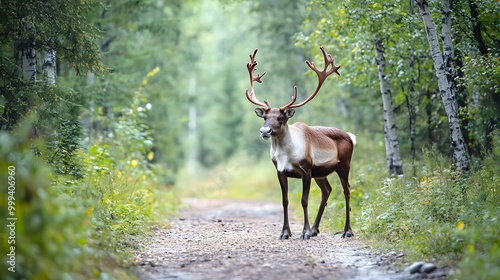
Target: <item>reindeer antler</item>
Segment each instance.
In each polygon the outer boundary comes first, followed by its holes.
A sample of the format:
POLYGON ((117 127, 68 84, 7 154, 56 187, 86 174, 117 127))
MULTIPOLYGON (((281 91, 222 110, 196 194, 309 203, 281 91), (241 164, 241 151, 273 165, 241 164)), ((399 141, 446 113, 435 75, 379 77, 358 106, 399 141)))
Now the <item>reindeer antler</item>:
POLYGON ((249 72, 250 78, 251 92, 250 90, 250 94, 247 88, 246 91, 246 96, 248 100, 252 103, 256 105, 270 110, 271 106, 267 100, 263 102, 261 102, 256 98, 254 90, 253 82, 263 83, 262 82, 262 77, 267 73, 265 72, 258 74, 255 78, 252 73, 256 70, 257 62, 255 59, 256 54, 258 50, 259 49, 255 49, 253 53, 254 54, 250 54, 250 61, 251 62, 247 63, 247 68, 249 72))
POLYGON ((315 63, 307 60, 304 62, 318 75, 318 84, 316 88, 312 94, 308 98, 302 102, 298 104, 293 104, 296 100, 298 92, 297 86, 294 87, 294 93, 291 102, 280 108, 280 110, 284 110, 290 108, 295 108, 300 107, 304 105, 314 98, 319 91, 322 85, 328 76, 334 73, 340 75, 337 69, 340 69, 341 65, 334 65, 334 58, 329 54, 328 54, 323 46, 320 46, 320 50, 322 51, 324 58, 325 65, 323 70, 321 71, 316 67, 315 63), (331 68, 329 70, 328 68, 331 64, 331 68))

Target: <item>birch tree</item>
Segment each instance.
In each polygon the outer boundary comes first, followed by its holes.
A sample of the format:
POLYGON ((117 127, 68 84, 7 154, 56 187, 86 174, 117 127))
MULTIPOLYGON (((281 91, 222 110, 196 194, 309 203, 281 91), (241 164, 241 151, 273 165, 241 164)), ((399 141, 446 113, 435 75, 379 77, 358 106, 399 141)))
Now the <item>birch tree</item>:
POLYGON ((459 108, 453 83, 450 83, 450 79, 454 79, 452 71, 453 65, 453 48, 451 38, 451 23, 449 11, 449 0, 441 0, 443 11, 442 20, 443 48, 444 54, 441 52, 436 28, 433 21, 427 0, 414 0, 420 9, 422 18, 426 29, 431 55, 433 60, 441 98, 447 114, 454 159, 458 169, 461 171, 465 171, 469 169, 468 155, 466 146, 459 122, 458 115, 459 108))
POLYGON ((56 54, 55 50, 49 47, 46 47, 44 54, 44 59, 42 69, 43 67, 46 82, 49 84, 55 84, 56 72, 56 54))
POLYGON ((401 159, 400 148, 395 120, 392 97, 389 80, 385 73, 385 58, 384 54, 385 50, 383 43, 381 39, 375 38, 374 42, 376 55, 376 60, 378 72, 381 96, 382 97, 384 120, 384 133, 386 152, 387 167, 390 175, 398 175, 403 174, 402 161, 401 159))
POLYGON ((37 76, 37 53, 34 47, 34 43, 30 41, 30 43, 25 45, 25 47, 21 50, 22 56, 22 66, 23 80, 28 81, 33 84, 36 82, 37 76))

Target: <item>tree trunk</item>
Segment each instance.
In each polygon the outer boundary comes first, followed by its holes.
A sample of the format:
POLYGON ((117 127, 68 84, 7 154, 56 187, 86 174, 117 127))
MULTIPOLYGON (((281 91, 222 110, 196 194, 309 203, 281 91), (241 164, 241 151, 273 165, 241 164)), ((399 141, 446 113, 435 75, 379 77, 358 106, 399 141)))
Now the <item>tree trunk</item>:
MULTIPOLYGON (((441 52, 438 40, 437 32, 431 16, 427 1, 423 0, 419 1, 415 0, 421 11, 422 18, 425 26, 431 53, 433 61, 441 97, 445 108, 449 123, 449 127, 451 135, 451 143, 453 150, 453 154, 457 168, 461 171, 465 171, 469 169, 469 165, 466 146, 459 122, 458 115, 458 106, 456 96, 453 91, 446 74, 446 65, 441 52)), ((452 46, 447 38, 443 38, 445 44, 444 49, 446 56, 446 62, 449 63, 448 55, 452 55, 452 46)), ((451 22, 448 20, 443 20, 443 25, 450 25, 443 28, 443 35, 448 29, 451 30, 451 22)), ((449 5, 447 0, 442 1, 444 13, 443 18, 449 5)), ((449 35, 451 40, 451 32, 449 35)))
POLYGON ((44 54, 44 59, 43 68, 46 80, 48 84, 55 84, 56 70, 56 55, 55 50, 51 49, 52 48, 47 47, 44 54))
POLYGON ((376 59, 380 83, 380 89, 382 98, 384 113, 384 130, 386 145, 386 155, 389 175, 398 175, 403 174, 402 162, 400 152, 399 143, 393 108, 392 96, 390 88, 390 84, 385 74, 385 58, 384 54, 385 50, 382 40, 375 38, 376 59))
POLYGON ((482 28, 481 24, 478 19, 479 15, 475 1, 469 0, 468 1, 469 6, 470 10, 471 20, 472 23, 474 40, 476 41, 477 45, 478 48, 482 56, 488 54, 488 49, 484 40, 482 36, 482 28))
POLYGON ((457 104, 456 109, 460 108, 458 105, 458 90, 457 86, 456 77, 457 77, 455 67, 453 46, 451 26, 451 11, 449 5, 449 0, 442 0, 442 15, 441 38, 443 46, 443 57, 445 74, 448 81, 451 96, 455 97, 457 104))
POLYGON ((390 144, 390 140, 387 127, 387 123, 385 121, 384 123, 384 128, 383 126, 384 132, 384 140, 386 155, 386 160, 387 166, 389 173, 389 175, 392 175, 391 168, 392 157, 391 156, 392 153, 390 144))
POLYGON ((22 50, 22 59, 23 79, 32 83, 36 82, 37 75, 36 77, 37 71, 37 61, 36 52, 34 47, 33 44, 29 44, 31 45, 26 47, 22 50))

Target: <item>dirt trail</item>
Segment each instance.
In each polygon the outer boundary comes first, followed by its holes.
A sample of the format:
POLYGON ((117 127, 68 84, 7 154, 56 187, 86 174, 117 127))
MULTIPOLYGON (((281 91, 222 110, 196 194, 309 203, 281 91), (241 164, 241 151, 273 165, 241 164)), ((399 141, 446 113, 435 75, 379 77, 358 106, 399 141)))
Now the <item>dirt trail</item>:
POLYGON ((142 250, 137 253, 136 260, 142 279, 204 279, 344 279, 407 279, 409 275, 397 271, 390 266, 390 258, 400 257, 395 254, 379 255, 372 252, 355 237, 346 239, 323 232, 309 240, 299 240, 302 227, 300 219, 291 219, 292 238, 288 240, 279 240, 282 218, 282 206, 276 203, 229 200, 186 199, 189 209, 173 220, 171 229, 157 229, 151 238, 144 242, 142 250))

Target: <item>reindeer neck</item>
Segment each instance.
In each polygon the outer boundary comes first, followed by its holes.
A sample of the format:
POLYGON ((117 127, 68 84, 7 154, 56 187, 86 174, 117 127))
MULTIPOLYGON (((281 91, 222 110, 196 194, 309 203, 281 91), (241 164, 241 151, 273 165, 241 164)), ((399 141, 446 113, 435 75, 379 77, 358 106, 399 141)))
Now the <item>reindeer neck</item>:
POLYGON ((272 146, 276 147, 277 146, 283 147, 288 146, 291 142, 291 138, 290 125, 288 124, 284 127, 282 132, 278 135, 273 135, 271 139, 272 141, 272 146))

